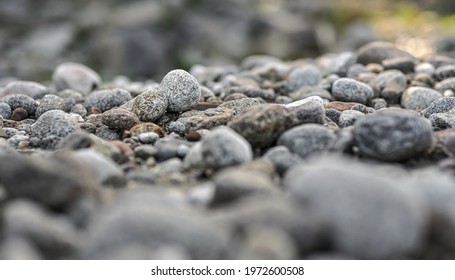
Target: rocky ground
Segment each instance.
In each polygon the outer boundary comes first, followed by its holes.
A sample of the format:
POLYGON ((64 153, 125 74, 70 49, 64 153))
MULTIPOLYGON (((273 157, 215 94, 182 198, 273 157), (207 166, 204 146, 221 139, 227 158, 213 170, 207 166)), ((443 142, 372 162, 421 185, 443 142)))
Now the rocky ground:
POLYGON ((270 56, 249 56, 236 66, 193 66, 190 71, 172 70, 159 82, 139 82, 120 77, 104 82, 95 71, 84 65, 66 62, 55 68, 50 83, 2 79, 0 86, 0 257, 4 259, 438 259, 455 258, 455 96, 455 59, 439 55, 418 59, 389 43, 372 42, 353 52, 327 54, 314 58, 286 61, 270 56))

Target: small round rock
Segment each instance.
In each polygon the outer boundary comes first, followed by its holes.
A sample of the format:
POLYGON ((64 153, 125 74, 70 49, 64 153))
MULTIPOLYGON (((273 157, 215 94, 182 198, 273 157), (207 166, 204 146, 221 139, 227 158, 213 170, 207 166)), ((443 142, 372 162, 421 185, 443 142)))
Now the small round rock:
POLYGON ((291 71, 288 77, 287 82, 287 86, 288 92, 292 92, 299 89, 303 86, 317 86, 320 82, 322 78, 321 72, 316 66, 310 65, 305 65, 295 69, 291 71))
POLYGON ((407 109, 417 110, 421 110, 426 108, 434 101, 442 97, 442 94, 435 90, 429 88, 423 87, 410 87, 405 90, 403 94, 401 100, 401 106, 407 109))
POLYGON ((40 116, 47 111, 54 110, 63 110, 65 105, 65 102, 62 98, 52 94, 48 94, 42 98, 36 110, 35 116, 38 118, 40 116))
POLYGON ((118 107, 131 100, 132 98, 131 93, 123 89, 108 89, 106 90, 98 90, 93 92, 89 95, 85 101, 84 105, 89 111, 94 108, 102 112, 109 110, 115 107, 118 107))
POLYGON ((132 108, 132 112, 136 114, 140 119, 141 121, 148 122, 153 122, 165 114, 169 104, 168 99, 166 95, 162 90, 153 88, 149 90, 142 93, 135 98, 132 108))
POLYGON ((52 80, 58 90, 68 89, 72 89, 80 92, 86 95, 98 87, 101 83, 101 78, 95 71, 84 65, 78 63, 70 62, 65 62, 56 67, 54 71, 52 76, 52 80))
POLYGON ((354 138, 361 154, 380 160, 387 161, 403 161, 419 155, 430 148, 433 143, 432 128, 429 122, 425 119, 414 113, 397 110, 386 110, 365 116, 354 124, 354 138))
POLYGON ((192 108, 198 103, 201 96, 201 88, 196 78, 187 72, 179 69, 168 72, 161 81, 160 86, 163 91, 168 99, 168 106, 167 110, 171 112, 177 112, 186 111, 192 108))
POLYGON ((353 79, 347 78, 341 78, 334 82, 332 86, 332 94, 335 99, 340 101, 351 102, 357 102, 362 104, 366 104, 368 100, 372 98, 374 94, 372 88, 368 85, 362 82, 353 79))
POLYGON ((346 110, 341 113, 339 118, 338 125, 342 128, 347 127, 353 125, 356 121, 364 116, 365 116, 365 114, 359 111, 355 110, 346 110))

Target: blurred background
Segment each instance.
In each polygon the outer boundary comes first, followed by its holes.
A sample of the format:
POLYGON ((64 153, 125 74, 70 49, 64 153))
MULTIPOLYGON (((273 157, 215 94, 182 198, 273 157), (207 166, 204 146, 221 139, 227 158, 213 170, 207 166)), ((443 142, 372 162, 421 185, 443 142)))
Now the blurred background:
POLYGON ((404 1, 382 0, 369 1, 359 0, 225 0, 221 1, 209 0, 76 0, 0 0, 0 78, 11 77, 39 81, 48 80, 54 67, 63 61, 73 61, 85 64, 99 72, 105 80, 121 74, 134 79, 159 79, 168 71, 175 68, 187 69, 194 64, 214 65, 238 64, 240 60, 251 54, 268 54, 284 59, 292 59, 316 56, 322 53, 354 50, 363 44, 375 40, 389 40, 420 58, 435 51, 455 57, 455 0, 412 0, 404 1))

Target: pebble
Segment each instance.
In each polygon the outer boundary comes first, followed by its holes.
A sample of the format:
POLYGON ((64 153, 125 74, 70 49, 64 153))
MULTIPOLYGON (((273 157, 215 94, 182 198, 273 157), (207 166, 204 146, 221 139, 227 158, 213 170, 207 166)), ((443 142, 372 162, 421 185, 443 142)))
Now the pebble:
POLYGON ((421 112, 424 117, 428 118, 433 114, 440 113, 444 113, 449 111, 455 108, 455 97, 442 97, 432 102, 426 109, 421 112))
POLYGON ((238 167, 236 168, 227 168, 217 173, 214 179, 215 187, 214 195, 210 205, 215 207, 226 203, 230 203, 250 195, 269 195, 278 191, 278 187, 273 182, 270 178, 264 176, 257 172, 252 172, 238 167))
POLYGON ((169 105, 167 96, 163 90, 157 89, 151 89, 142 93, 138 96, 134 98, 134 102, 131 111, 139 117, 141 121, 148 122, 153 122, 165 114, 167 109, 169 105))
POLYGON ((18 108, 22 108, 26 110, 29 116, 34 116, 39 103, 32 98, 26 95, 20 94, 13 94, 7 96, 0 99, 0 101, 8 104, 12 110, 14 110, 18 108))
POLYGON ((305 124, 292 128, 286 131, 279 137, 277 141, 277 145, 281 145, 285 146, 292 152, 298 155, 303 158, 309 157, 313 155, 321 153, 327 150, 330 144, 334 140, 335 136, 333 131, 327 128, 322 125, 316 124, 305 124))
POLYGON ((95 135, 100 138, 104 140, 109 141, 119 140, 121 139, 120 132, 117 130, 112 129, 105 125, 103 125, 101 126, 96 128, 96 130, 95 135))
POLYGON ((296 68, 290 72, 287 78, 287 88, 288 92, 292 92, 297 90, 303 86, 317 86, 321 82, 322 76, 321 72, 316 66, 310 65, 303 65, 303 66, 296 68))
POLYGON ((404 73, 409 73, 413 71, 414 71, 416 64, 415 59, 411 57, 407 56, 402 56, 404 57, 397 57, 386 59, 383 60, 382 63, 384 70, 388 70, 395 69, 400 71, 404 73))
POLYGON ((169 72, 165 75, 160 84, 160 88, 168 99, 168 105, 167 110, 171 112, 177 112, 186 111, 194 107, 198 103, 201 96, 201 88, 196 78, 187 72, 183 70, 178 69, 169 72))
MULTIPOLYGON (((303 86, 296 91, 289 93, 289 97, 293 99, 292 100, 296 101, 300 100, 305 99, 312 96, 318 96, 324 99, 331 101, 333 101, 333 97, 328 90, 320 87, 317 87, 303 86)), ((332 83, 329 87, 331 88, 332 83)))
POLYGON ((118 108, 114 108, 107 111, 101 114, 101 119, 102 123, 111 129, 121 132, 128 130, 136 125, 140 124, 140 120, 135 114, 123 109, 118 108))
POLYGON ((442 98, 442 94, 435 90, 429 88, 421 87, 408 87, 404 92, 401 99, 401 106, 406 109, 421 110, 426 108, 434 101, 442 98))
POLYGON ((77 114, 81 116, 82 117, 86 117, 88 112, 84 105, 82 104, 75 104, 75 105, 71 107, 70 112, 71 113, 77 114))
POLYGON ((84 104, 89 112, 93 107, 101 112, 104 112, 113 108, 119 107, 132 99, 130 92, 123 89, 110 89, 106 90, 98 90, 94 91, 88 95, 86 99, 84 104))
POLYGON ((16 94, 22 94, 30 97, 36 100, 37 99, 43 98, 46 94, 50 93, 50 89, 43 85, 35 82, 29 81, 15 81, 8 83, 3 89, 0 94, 0 97, 16 94))
POLYGON ((44 113, 51 110, 60 110, 64 111, 65 103, 65 101, 61 98, 57 96, 52 94, 48 94, 41 99, 34 115, 38 118, 44 113))
POLYGON ((332 86, 332 94, 335 99, 341 101, 352 102, 356 102, 366 104, 369 99, 373 98, 373 91, 370 86, 364 83, 348 78, 339 78, 332 86))
POLYGON ((312 123, 323 124, 325 116, 324 101, 318 96, 312 96, 304 99, 287 104, 284 107, 288 109, 293 115, 294 119, 293 126, 295 126, 307 123, 312 123))
POLYGON ((66 62, 57 66, 54 71, 52 75, 52 80, 58 91, 59 90, 70 89, 75 90, 83 94, 83 95, 87 95, 91 92, 99 87, 101 83, 101 78, 95 71, 84 65, 78 63, 70 62, 66 62))
POLYGON ((309 211, 319 218, 316 218, 327 227, 330 241, 335 251, 341 252, 359 259, 389 259, 402 258, 418 251, 420 245, 425 235, 425 210, 422 197, 407 186, 403 186, 401 182, 390 178, 390 174, 380 172, 372 166, 365 164, 359 164, 347 159, 329 157, 307 164, 298 165, 286 174, 284 181, 284 186, 291 196, 296 198, 309 207, 309 211))
POLYGON ((386 42, 375 41, 367 44, 358 49, 356 53, 357 55, 357 62, 362 64, 367 65, 371 63, 381 63, 385 60, 399 57, 403 57, 414 58, 410 54, 404 51, 397 48, 394 44, 386 42))
POLYGON ((137 136, 144 133, 153 132, 159 135, 159 137, 164 137, 166 134, 162 128, 159 125, 152 123, 145 122, 137 125, 131 128, 130 131, 132 137, 137 136))
POLYGON ((200 165, 215 169, 220 169, 225 167, 237 165, 252 160, 253 156, 252 149, 247 140, 228 127, 220 126, 209 133, 202 138, 199 146, 193 146, 184 159, 188 162, 194 162, 197 160, 191 159, 185 159, 188 157, 196 157, 197 159, 201 158, 203 160, 197 165, 200 165))
POLYGON ((440 129, 445 129, 455 127, 455 109, 450 110, 446 112, 430 114, 429 119, 433 127, 440 129))
POLYGON ((157 133, 153 132, 146 132, 138 135, 138 138, 141 143, 146 144, 154 144, 160 137, 157 133))
POLYGON ((266 153, 263 156, 264 159, 270 161, 273 165, 277 172, 281 175, 285 174, 290 168, 303 162, 302 158, 296 154, 291 152, 286 146, 275 146, 275 147, 268 149, 266 153))
POLYGON ((360 119, 365 116, 365 114, 356 110, 346 110, 342 112, 341 113, 339 117, 338 124, 340 128, 343 128, 354 125, 356 121, 360 119))
POLYGON ((435 77, 440 81, 450 78, 455 77, 455 65, 443 65, 445 66, 438 67, 435 72, 435 77))
POLYGON ((46 112, 41 115, 38 119, 31 127, 31 136, 37 138, 41 141, 40 146, 43 148, 55 148, 58 144, 59 141, 69 134, 77 130, 77 123, 71 115, 59 110, 52 110, 46 112))
POLYGON ((416 114, 402 111, 392 110, 386 110, 365 116, 356 122, 354 126, 354 133, 355 141, 361 154, 366 156, 385 161, 402 161, 417 156, 430 149, 433 143, 432 130, 431 126, 427 121, 416 114))
POLYGON ((0 116, 4 118, 5 119, 9 119, 11 116, 12 110, 10 106, 6 103, 4 102, 0 102, 0 116))
POLYGON ((219 108, 225 108, 233 110, 234 115, 238 115, 240 114, 249 108, 253 106, 261 104, 258 99, 245 97, 245 98, 227 101, 220 105, 219 108))
POLYGON ((395 70, 389 70, 381 73, 370 82, 370 85, 376 90, 379 97, 383 98, 390 104, 399 104, 403 92, 407 86, 407 79, 405 75, 401 71, 395 70))
POLYGON ((275 143, 276 140, 280 134, 293 125, 293 116, 290 111, 281 105, 273 104, 265 104, 253 106, 232 120, 228 125, 231 128, 245 138, 252 146, 260 148, 265 148, 275 143))
POLYGON ((455 91, 455 77, 451 77, 453 78, 448 78, 441 81, 436 84, 434 88, 440 92, 443 93, 447 90, 450 90, 455 91))
POLYGON ((29 116, 27 112, 24 108, 20 107, 15 109, 14 109, 11 115, 10 119, 14 121, 21 121, 27 119, 29 116))

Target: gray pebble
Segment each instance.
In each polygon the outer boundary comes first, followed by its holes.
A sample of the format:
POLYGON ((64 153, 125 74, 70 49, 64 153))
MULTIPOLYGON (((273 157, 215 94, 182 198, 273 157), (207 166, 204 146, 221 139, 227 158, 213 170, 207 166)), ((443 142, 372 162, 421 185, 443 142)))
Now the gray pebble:
POLYGON ((77 114, 84 118, 87 116, 87 110, 83 104, 75 104, 75 105, 71 107, 70 112, 71 113, 77 114))
POLYGON ((52 76, 52 80, 58 90, 71 89, 78 91, 85 95, 87 95, 94 90, 100 86, 101 82, 101 77, 93 70, 84 65, 77 63, 69 62, 65 62, 56 67, 54 71, 52 76))
POLYGON ((430 148, 433 142, 431 125, 424 119, 413 113, 396 110, 387 110, 365 116, 355 123, 354 128, 354 136, 361 154, 385 161, 402 161, 419 155, 430 148))
POLYGON ((89 95, 87 97, 84 104, 87 110, 94 108, 100 111, 100 112, 104 112, 115 107, 119 107, 132 99, 131 94, 127 91, 123 89, 109 89, 107 90, 98 90, 93 92, 89 95))
POLYGON ((288 130, 285 132, 278 138, 277 145, 281 145, 285 146, 292 152, 298 154, 301 158, 306 158, 312 155, 320 153, 326 150, 335 137, 335 135, 333 131, 321 125, 315 124, 304 124, 288 130))
MULTIPOLYGON (((221 126, 216 128, 202 138, 200 150, 203 161, 203 165, 214 169, 218 169, 243 163, 252 160, 253 156, 252 149, 249 143, 244 138, 228 127, 221 126)), ((187 157, 192 154, 191 149, 187 156, 187 157)))
POLYGON ((119 140, 121 139, 119 131, 112 129, 105 125, 101 125, 103 126, 96 128, 96 130, 95 135, 100 138, 104 140, 110 141, 115 140, 119 140))
POLYGON ((276 146, 271 148, 264 154, 263 158, 271 162, 274 166, 277 172, 281 175, 285 174, 287 170, 303 161, 301 157, 296 154, 292 153, 286 146, 276 146))
POLYGON ((371 103, 370 106, 371 106, 376 110, 382 109, 387 107, 387 101, 385 99, 381 98, 374 98, 369 102, 371 103))
POLYGON ((445 79, 455 77, 455 65, 445 65, 436 69, 435 76, 437 79, 441 81, 445 79))
POLYGON ((427 119, 428 118, 433 114, 438 113, 442 113, 447 112, 455 108, 455 97, 442 97, 432 102, 426 109, 422 111, 423 117, 424 115, 427 119))
POLYGON ((43 97, 47 94, 50 93, 50 89, 43 85, 35 82, 29 81, 14 81, 9 83, 8 83, 6 87, 0 92, 0 97, 15 94, 22 94, 30 97, 34 99, 39 99, 43 97))
POLYGON ((341 113, 339 110, 333 109, 328 109, 325 111, 326 117, 327 117, 335 123, 338 123, 341 113))
POLYGON ((346 72, 346 77, 351 78, 358 78, 360 74, 369 72, 366 66, 358 63, 351 65, 348 69, 347 74, 346 72))
POLYGON ((424 74, 433 75, 435 72, 435 67, 431 64, 426 62, 422 62, 424 63, 417 64, 415 68, 415 73, 418 74, 424 74))
POLYGON ((369 84, 376 90, 380 97, 385 99, 388 103, 393 104, 399 104, 402 93, 406 89, 407 85, 407 79, 405 75, 401 71, 397 70, 387 70, 377 75, 369 84))
POLYGON ((357 50, 357 61, 362 64, 366 65, 372 63, 382 63, 383 60, 388 59, 399 57, 405 57, 414 58, 410 54, 404 51, 397 48, 394 44, 387 42, 376 41, 367 44, 363 46, 357 50))
POLYGON ((46 138, 55 138, 46 145, 45 145, 43 141, 43 148, 55 148, 59 141, 69 134, 73 132, 78 129, 77 123, 71 115, 59 110, 52 110, 46 112, 41 115, 38 119, 31 127, 31 137, 35 137, 41 140, 46 140, 46 138))
POLYGON ((145 132, 147 133, 142 133, 138 135, 138 138, 141 143, 146 144, 153 144, 160 138, 158 134, 154 132, 145 132))
POLYGON ((161 80, 160 86, 166 96, 168 100, 168 106, 167 110, 171 112, 177 112, 186 111, 194 107, 198 103, 201 96, 201 88, 198 81, 192 75, 187 72, 183 70, 177 69, 179 70, 174 70, 166 74, 166 76, 161 80))
POLYGON ((338 123, 339 127, 344 128, 355 124, 356 121, 362 118, 365 114, 356 110, 346 110, 342 112, 341 112, 338 123))
POLYGON ((346 159, 332 158, 326 158, 310 164, 301 164, 287 173, 284 182, 285 189, 289 191, 290 195, 296 198, 309 208, 310 213, 314 214, 318 220, 327 226, 329 238, 332 242, 334 250, 363 259, 386 259, 403 258, 417 251, 425 235, 425 209, 421 195, 412 190, 401 182, 391 179, 388 173, 378 173, 378 170, 365 164, 359 164, 346 159))
POLYGON ((441 98, 442 94, 435 90, 429 88, 421 87, 410 87, 405 90, 402 96, 401 101, 401 105, 406 109, 419 110, 427 108, 432 102, 441 98))
POLYGON ((28 96, 21 94, 13 94, 7 96, 0 99, 1 102, 4 102, 8 104, 13 111, 18 108, 22 108, 26 110, 29 116, 31 116, 35 115, 36 110, 38 106, 38 102, 36 101, 32 98, 28 96))
POLYGON ((340 101, 351 102, 358 102, 364 104, 366 104, 368 100, 372 98, 374 94, 372 88, 368 85, 364 83, 348 78, 342 78, 333 83, 332 89, 332 94, 335 99, 340 101))
POLYGON ((148 122, 153 122, 165 114, 168 106, 168 98, 165 93, 165 92, 159 89, 151 89, 134 98, 134 102, 132 106, 132 112, 134 113, 139 117, 141 121, 148 122))
POLYGON ((241 99, 226 101, 228 102, 224 102, 218 107, 221 108, 225 108, 233 110, 235 116, 240 114, 252 106, 262 104, 258 100, 254 98, 250 98, 246 97, 241 99))
POLYGON ((48 94, 41 99, 34 115, 38 118, 44 113, 51 110, 60 110, 64 111, 64 109, 65 103, 63 99, 57 96, 52 94, 48 94))
POLYGON ((250 108, 232 120, 228 125, 231 128, 250 142, 253 147, 262 148, 267 147, 273 144, 281 133, 293 125, 294 122, 292 113, 286 108, 277 104, 262 104, 250 108))
POLYGON ((9 119, 11 116, 12 111, 10 106, 6 103, 4 102, 0 102, 0 116, 4 118, 2 119, 9 119))
POLYGON ((291 71, 287 79, 287 88, 288 92, 292 92, 297 90, 303 86, 317 86, 320 82, 322 78, 321 72, 316 66, 310 65, 304 65, 291 71))
POLYGON ((313 96, 302 100, 296 101, 292 103, 286 104, 284 107, 288 109, 292 114, 294 118, 293 126, 295 126, 307 123, 312 123, 323 124, 325 116, 325 111, 322 99, 316 97, 318 96, 313 96))
POLYGON ((400 71, 404 73, 409 73, 414 71, 415 67, 415 59, 411 57, 407 56, 403 57, 396 57, 383 60, 382 63, 384 70, 388 70, 395 69, 400 71))
POLYGON ((437 83, 434 87, 437 90, 442 93, 443 93, 447 90, 450 90, 455 91, 455 77, 451 77, 453 78, 448 78, 441 81, 437 83))
POLYGON ((455 117, 454 112, 455 114, 455 109, 453 109, 446 112, 440 113, 435 113, 430 116, 429 119, 433 127, 440 129, 445 129, 455 127, 455 117))

